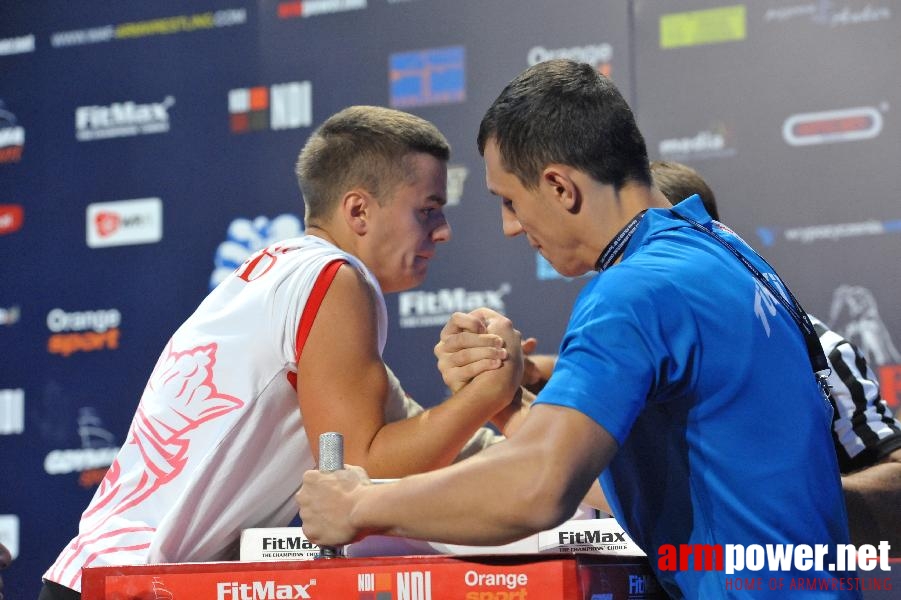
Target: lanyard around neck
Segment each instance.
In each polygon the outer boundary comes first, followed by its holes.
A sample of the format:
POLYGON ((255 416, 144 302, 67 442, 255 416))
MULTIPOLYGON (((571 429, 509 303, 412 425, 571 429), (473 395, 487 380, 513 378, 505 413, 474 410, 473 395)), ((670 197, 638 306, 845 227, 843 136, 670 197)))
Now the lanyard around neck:
POLYGON ((618 232, 605 248, 595 263, 595 270, 600 272, 606 269, 614 263, 623 253, 630 240, 634 235, 647 210, 643 210, 632 218, 630 222, 618 232))
MULTIPOLYGON (((671 209, 673 214, 690 224, 695 229, 709 236, 726 248, 734 255, 786 310, 792 318, 804 337, 810 361, 814 371, 820 378, 824 377, 821 373, 827 373, 830 369, 818 336, 807 314, 792 293, 783 282, 782 286, 791 303, 775 287, 747 258, 725 239, 709 228, 671 209)), ((774 273, 776 272, 769 263, 758 254, 757 257, 774 273)))

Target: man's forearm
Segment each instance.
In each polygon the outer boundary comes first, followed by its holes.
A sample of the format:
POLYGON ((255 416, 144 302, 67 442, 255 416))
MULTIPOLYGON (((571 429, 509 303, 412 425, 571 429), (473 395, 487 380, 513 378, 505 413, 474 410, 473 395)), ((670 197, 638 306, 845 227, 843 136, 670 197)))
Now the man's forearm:
POLYGON ((464 388, 441 404, 408 418, 385 424, 374 437, 368 451, 366 468, 371 476, 379 478, 400 477, 437 468, 451 464, 471 440, 474 434, 489 421, 496 412, 500 402, 496 399, 488 401, 478 388, 464 388))
POLYGON ((491 448, 464 462, 436 472, 408 477, 396 483, 368 486, 360 490, 350 513, 350 521, 357 530, 450 543, 478 545, 507 543, 558 524, 570 515, 574 509, 563 502, 563 498, 542 494, 540 490, 563 489, 562 481, 550 486, 536 481, 528 459, 512 450, 508 441, 491 448), (440 518, 436 518, 436 509, 440 510, 440 518))

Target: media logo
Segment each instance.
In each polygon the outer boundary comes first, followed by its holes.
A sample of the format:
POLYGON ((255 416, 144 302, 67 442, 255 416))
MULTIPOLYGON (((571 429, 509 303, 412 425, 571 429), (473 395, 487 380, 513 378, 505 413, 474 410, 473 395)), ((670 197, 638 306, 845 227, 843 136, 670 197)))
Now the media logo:
POLYGON ((292 0, 294 1, 279 2, 277 8, 277 14, 279 19, 302 18, 311 17, 326 14, 365 9, 367 6, 367 0, 292 0))
POLYGON ((0 326, 11 326, 17 323, 21 317, 21 310, 19 306, 13 306, 6 308, 0 307, 0 326))
POLYGON ((589 64, 604 76, 611 77, 611 62, 614 48, 608 43, 587 45, 553 49, 548 49, 542 46, 535 46, 528 51, 527 58, 528 65, 532 66, 551 59, 569 59, 589 64))
POLYGON ((284 214, 272 219, 262 216, 256 217, 253 221, 243 218, 236 219, 229 225, 226 240, 218 245, 214 258, 214 269, 211 275, 209 285, 210 291, 214 288, 239 267, 254 253, 277 242, 302 235, 304 231, 302 223, 295 215, 284 214))
POLYGON ((817 1, 785 6, 768 8, 765 12, 763 18, 765 22, 775 22, 779 23, 800 18, 806 18, 817 25, 832 28, 878 22, 892 19, 892 10, 886 5, 875 5, 871 2, 852 1, 839 4, 832 0, 819 0, 817 1))
POLYGON ((8 204, 0 205, 0 235, 10 234, 20 230, 24 222, 24 208, 20 205, 8 204))
POLYGON ((666 160, 679 161, 699 160, 731 157, 736 155, 737 151, 729 142, 730 134, 724 124, 717 124, 710 128, 685 137, 663 139, 659 142, 658 149, 660 156, 666 160))
POLYGON ((275 84, 269 87, 261 86, 250 88, 230 89, 228 96, 228 107, 230 119, 230 130, 234 133, 243 133, 270 129, 275 130, 291 129, 311 126, 313 121, 312 110, 312 85, 310 81, 275 84))
POLYGON ((468 169, 464 166, 449 166, 447 169, 447 206, 456 206, 460 204, 463 195, 465 182, 468 175, 468 169))
POLYGON ((659 42, 662 49, 672 49, 745 40, 747 33, 746 5, 735 5, 695 11, 667 14, 660 16, 660 38, 659 42))
POLYGON ((88 204, 86 211, 86 244, 91 248, 155 243, 161 241, 163 234, 163 206, 160 198, 144 198, 88 204))
POLYGON ((5 56, 35 52, 35 34, 29 34, 16 37, 0 39, 0 56, 5 56))
POLYGON ((389 58, 390 105, 395 108, 402 108, 463 102, 466 98, 465 71, 465 49, 462 45, 391 54, 389 58))
POLYGON ((48 313, 46 320, 47 328, 53 333, 48 340, 48 352, 66 357, 78 352, 89 352, 119 349, 121 314, 117 309, 109 309, 89 311, 67 312, 57 307, 48 313))
POLYGON ((23 152, 25 140, 25 129, 19 125, 14 114, 5 108, 5 104, 0 99, 0 164, 18 162, 21 160, 23 152))
POLYGON ((883 115, 877 108, 864 106, 846 109, 796 114, 786 119, 782 128, 783 139, 791 146, 803 146, 872 139, 881 133, 883 125, 883 115))
POLYGON ((20 524, 18 515, 10 514, 2 514, 0 517, 0 540, 8 549, 13 560, 18 557, 19 553, 20 524))
POLYGON ((506 312, 504 298, 512 289, 511 284, 504 282, 495 290, 469 291, 462 287, 432 291, 411 291, 399 293, 400 328, 413 328, 437 326, 443 326, 454 312, 469 312, 477 308, 484 306, 502 313, 506 312))
POLYGON ((175 97, 168 96, 160 102, 138 103, 133 101, 115 102, 107 106, 91 105, 76 108, 75 119, 76 139, 81 142, 85 142, 106 139, 165 133, 170 130, 170 121, 169 110, 175 103, 175 97))
POLYGON ((23 389, 2 389, 0 392, 0 435, 14 435, 24 433, 24 406, 25 394, 23 389))

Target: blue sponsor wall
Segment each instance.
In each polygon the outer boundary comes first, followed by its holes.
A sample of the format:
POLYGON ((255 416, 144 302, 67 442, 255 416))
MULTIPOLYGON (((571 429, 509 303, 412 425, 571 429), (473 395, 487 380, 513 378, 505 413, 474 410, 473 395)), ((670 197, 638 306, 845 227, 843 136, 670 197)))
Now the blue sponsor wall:
POLYGON ((545 353, 554 351, 583 279, 563 280, 521 240, 502 239, 498 203, 486 193, 475 138, 479 118, 506 82, 529 64, 559 56, 582 59, 614 79, 635 108, 652 157, 692 164, 710 181, 719 198, 723 220, 758 247, 781 271, 807 308, 862 345, 882 376, 884 392, 896 406, 901 392, 901 356, 894 341, 901 328, 899 253, 901 134, 896 114, 901 96, 901 8, 893 1, 836 0, 738 3, 686 0, 680 2, 573 0, 561 4, 499 0, 344 0, 103 3, 78 0, 55 5, 6 2, 0 10, 0 458, 0 538, 17 557, 4 576, 8 598, 36 597, 41 574, 75 532, 77 521, 125 434, 148 375, 169 335, 217 281, 261 245, 302 232, 302 203, 292 171, 296 155, 311 131, 333 112, 352 104, 377 104, 406 109, 435 122, 451 140, 448 213, 455 239, 440 249, 424 287, 387 298, 391 327, 385 356, 412 395, 429 406, 446 396, 430 350, 448 313, 484 304, 509 314, 545 353))

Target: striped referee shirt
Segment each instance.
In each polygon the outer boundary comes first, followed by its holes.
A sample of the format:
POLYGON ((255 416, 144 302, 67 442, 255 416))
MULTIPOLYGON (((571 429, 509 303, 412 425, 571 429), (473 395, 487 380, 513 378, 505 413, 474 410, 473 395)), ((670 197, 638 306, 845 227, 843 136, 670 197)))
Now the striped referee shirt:
POLYGON ((812 315, 808 315, 815 328, 831 369, 828 382, 831 387, 830 398, 834 410, 832 433, 841 473, 846 474, 874 464, 893 451, 901 447, 901 422, 894 415, 880 394, 878 380, 858 348, 812 315))

